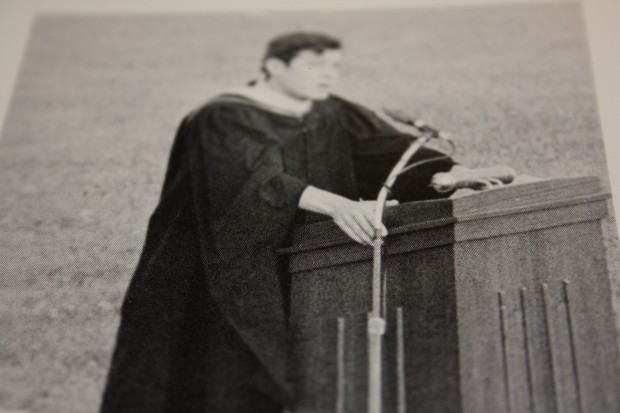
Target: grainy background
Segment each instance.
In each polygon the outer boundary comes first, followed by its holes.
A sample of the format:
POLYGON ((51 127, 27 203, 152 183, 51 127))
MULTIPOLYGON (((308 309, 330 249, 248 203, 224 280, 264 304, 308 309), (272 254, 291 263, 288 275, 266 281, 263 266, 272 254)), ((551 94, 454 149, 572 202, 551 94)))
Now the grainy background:
MULTIPOLYGON (((167 16, 41 16, 34 26, 0 142, 0 393, 0 408, 20 408, 35 412, 96 412, 118 323, 118 309, 141 248, 148 217, 156 203, 174 130, 181 116, 211 96, 254 77, 266 40, 279 32, 301 29, 323 30, 339 36, 345 41, 347 62, 339 93, 374 107, 389 105, 403 108, 456 135, 460 141, 458 159, 467 165, 509 164, 522 172, 545 177, 596 175, 608 183, 581 12, 577 3, 437 10, 374 12, 208 14, 167 16)), ((609 220, 605 222, 610 271, 619 303, 620 273, 617 237, 609 220)))

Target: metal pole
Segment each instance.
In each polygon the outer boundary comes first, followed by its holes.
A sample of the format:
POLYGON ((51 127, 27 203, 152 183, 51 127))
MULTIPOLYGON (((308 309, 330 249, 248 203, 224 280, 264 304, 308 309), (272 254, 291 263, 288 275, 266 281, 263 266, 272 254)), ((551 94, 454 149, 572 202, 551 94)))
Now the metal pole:
POLYGON ((554 409, 555 412, 559 412, 560 408, 558 396, 559 395, 558 386, 558 381, 556 377, 555 355, 553 348, 553 340, 555 336, 553 328, 553 323, 550 305, 550 297, 548 283, 542 283, 542 296, 544 312, 544 320, 549 350, 549 363, 552 386, 554 409))
POLYGON ((382 313, 382 254, 383 236, 382 232, 384 211, 389 189, 391 188, 400 173, 406 166, 408 162, 415 153, 434 136, 426 135, 415 140, 403 154, 398 162, 391 171, 379 193, 377 199, 373 225, 375 234, 373 242, 373 266, 372 289, 372 310, 368 316, 368 353, 369 357, 368 370, 368 404, 367 409, 368 413, 382 413, 382 337, 385 332, 385 320, 382 313))
POLYGON ((397 361, 396 365, 397 371, 397 413, 406 413, 406 383, 405 360, 404 328, 404 323, 403 308, 398 306, 397 311, 397 361))
POLYGON ((522 287, 520 290, 520 299, 522 323, 524 346, 527 377, 527 383, 530 400, 530 409, 531 413, 536 413, 536 408, 535 397, 532 373, 532 367, 531 352, 529 340, 528 323, 528 316, 527 318, 528 307, 526 304, 526 288, 522 287))
POLYGON ((565 279, 561 282, 563 283, 564 300, 566 308, 566 313, 571 353, 571 357, 576 390, 577 405, 579 413, 584 413, 581 391, 581 386, 580 382, 577 358, 574 327, 574 323, 571 312, 569 289, 570 282, 565 279))
POLYGON ((338 330, 337 353, 337 390, 336 409, 336 413, 345 413, 345 386, 346 382, 345 367, 345 319, 341 317, 338 320, 338 330))
POLYGON ((504 378, 504 395, 506 406, 506 412, 510 413, 512 410, 512 406, 510 398, 511 391, 510 386, 510 380, 508 359, 507 338, 506 313, 506 308, 504 292, 500 291, 498 294, 498 303, 500 327, 501 339, 502 359, 504 378))
POLYGON ((368 324, 368 350, 369 354, 368 387, 368 413, 382 413, 382 337, 385 332, 385 323, 384 319, 377 317, 373 317, 372 313, 369 313, 368 324))

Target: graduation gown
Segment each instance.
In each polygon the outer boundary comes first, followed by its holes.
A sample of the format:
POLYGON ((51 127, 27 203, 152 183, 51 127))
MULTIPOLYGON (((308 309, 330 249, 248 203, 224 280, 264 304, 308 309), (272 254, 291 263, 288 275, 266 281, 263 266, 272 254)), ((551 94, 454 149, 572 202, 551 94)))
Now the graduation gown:
MULTIPOLYGON (((222 95, 185 117, 176 134, 159 203, 150 219, 143 251, 122 305, 119 331, 101 407, 102 413, 121 412, 274 412, 294 403, 288 369, 289 347, 287 332, 288 282, 283 263, 275 250, 286 245, 294 225, 329 218, 297 209, 302 192, 309 184, 353 199, 374 199, 389 171, 411 140, 363 107, 336 96, 314 102, 310 111, 299 117, 275 112, 243 96, 222 95)), ((400 201, 443 197, 428 187, 432 174, 452 168, 452 159, 427 164, 401 177, 392 191, 400 201)), ((441 155, 425 148, 419 152, 413 161, 441 155)))

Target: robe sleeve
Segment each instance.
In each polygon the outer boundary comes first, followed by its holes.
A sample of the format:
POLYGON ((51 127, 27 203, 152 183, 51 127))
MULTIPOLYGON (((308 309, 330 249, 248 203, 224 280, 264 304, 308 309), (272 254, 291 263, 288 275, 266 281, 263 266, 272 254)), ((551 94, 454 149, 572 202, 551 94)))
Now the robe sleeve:
MULTIPOLYGON (((378 193, 389 173, 402 154, 408 147, 413 137, 401 132, 368 109, 343 100, 346 115, 347 129, 352 141, 354 166, 359 195, 364 199, 376 199, 378 193)), ((402 202, 406 202, 442 198, 451 195, 451 193, 439 194, 429 186, 432 176, 436 173, 449 171, 456 163, 450 156, 416 167, 400 176, 392 189, 392 197, 402 202)), ((445 157, 443 153, 427 147, 422 147, 409 162, 412 163, 427 159, 445 157)))
POLYGON ((244 254, 252 254, 255 249, 270 245, 276 246, 282 243, 290 227, 296 213, 300 197, 307 185, 303 181, 284 172, 280 142, 276 132, 261 126, 260 121, 246 110, 230 105, 218 105, 199 118, 200 127, 194 135, 194 149, 201 160, 197 176, 202 179, 209 193, 208 221, 213 239, 216 255, 222 261, 230 261, 244 254))

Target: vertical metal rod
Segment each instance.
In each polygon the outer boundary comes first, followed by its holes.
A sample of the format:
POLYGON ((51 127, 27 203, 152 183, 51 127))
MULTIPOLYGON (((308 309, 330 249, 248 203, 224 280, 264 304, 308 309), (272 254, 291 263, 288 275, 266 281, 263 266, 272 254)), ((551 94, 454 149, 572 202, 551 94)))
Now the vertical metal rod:
POLYGON ((337 352, 337 387, 336 410, 335 408, 336 413, 345 413, 345 382, 346 378, 345 369, 345 319, 340 317, 338 320, 338 329, 337 352))
POLYGON ((382 413, 382 337, 385 331, 385 322, 383 318, 375 317, 373 313, 368 313, 368 360, 369 364, 368 373, 368 394, 367 409, 368 413, 382 413))
POLYGON ((520 299, 524 345, 526 363, 527 383, 530 400, 530 409, 531 413, 536 413, 536 407, 534 393, 531 359, 531 351, 529 341, 527 314, 526 295, 526 288, 522 287, 520 290, 520 299))
POLYGON ((553 333, 549 303, 550 299, 549 294, 549 289, 547 283, 542 283, 542 296, 544 311, 544 320, 549 350, 550 370, 551 374, 554 408, 555 412, 559 412, 559 407, 558 392, 556 375, 555 360, 554 362, 555 357, 553 349, 553 333))
POLYGON ((373 241, 373 267, 372 290, 372 313, 374 317, 381 317, 382 297, 382 286, 383 282, 382 278, 383 274, 382 269, 382 249, 383 239, 379 229, 373 241))
POLYGON ((504 374, 504 384, 505 394, 506 412, 509 413, 513 410, 511 408, 510 393, 511 391, 510 386, 509 373, 507 349, 507 337, 506 330, 505 309, 506 311, 504 293, 500 291, 498 294, 498 303, 500 322, 501 343, 502 349, 502 358, 504 374))
POLYGON ((377 229, 374 240, 373 249, 372 310, 368 315, 367 334, 368 332, 368 390, 367 413, 382 413, 382 337, 385 331, 385 321, 381 316, 382 302, 382 286, 383 282, 382 277, 382 242, 381 229, 377 229))
POLYGON ((382 281, 382 300, 381 317, 385 319, 387 318, 387 269, 383 268, 382 281))
POLYGON ((397 323, 396 327, 397 337, 397 358, 396 362, 397 374, 397 413, 406 413, 406 386, 405 363, 404 331, 404 325, 403 308, 398 306, 397 311, 397 323))
POLYGON ((578 413, 583 413, 584 412, 583 408, 578 366, 575 343, 573 323, 571 312, 569 289, 570 282, 565 279, 561 282, 563 283, 564 300, 566 308, 566 314, 569 333, 569 339, 571 352, 572 364, 575 381, 578 413))

